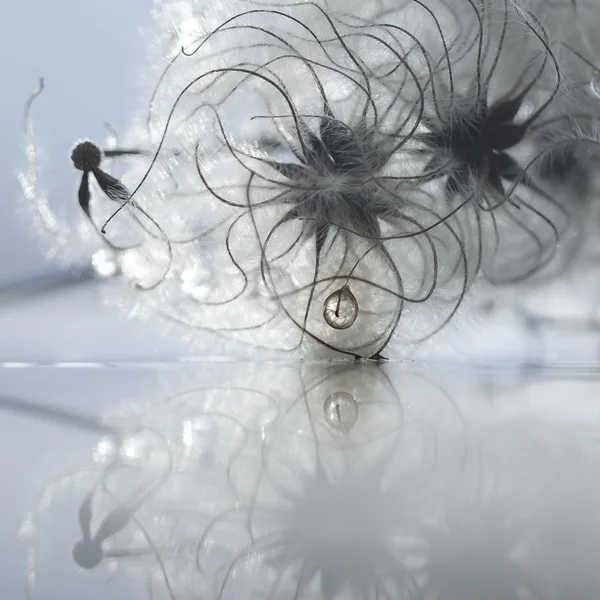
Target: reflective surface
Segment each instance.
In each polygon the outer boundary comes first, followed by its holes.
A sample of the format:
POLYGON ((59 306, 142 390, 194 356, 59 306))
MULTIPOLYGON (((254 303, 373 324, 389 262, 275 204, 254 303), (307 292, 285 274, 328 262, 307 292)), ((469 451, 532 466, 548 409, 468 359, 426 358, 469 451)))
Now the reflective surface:
POLYGON ((424 368, 413 363, 231 363, 214 361, 184 367, 4 368, 0 374, 3 437, 7 454, 20 456, 18 467, 8 458, 1 465, 8 498, 2 525, 10 597, 21 597, 29 562, 29 591, 34 598, 74 597, 105 598, 515 598, 597 598, 600 581, 595 563, 600 532, 598 519, 600 448, 598 437, 600 380, 595 369, 471 369, 454 365, 424 368))

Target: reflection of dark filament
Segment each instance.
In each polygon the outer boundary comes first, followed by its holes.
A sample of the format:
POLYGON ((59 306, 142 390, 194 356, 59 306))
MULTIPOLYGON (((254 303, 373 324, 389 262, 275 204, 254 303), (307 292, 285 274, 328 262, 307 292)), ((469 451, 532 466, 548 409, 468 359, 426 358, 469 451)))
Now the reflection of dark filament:
POLYGON ((71 410, 48 406, 44 404, 22 399, 0 396, 0 410, 6 410, 15 413, 30 416, 89 431, 115 435, 119 434, 119 430, 113 427, 104 424, 100 421, 90 416, 81 414, 71 410))

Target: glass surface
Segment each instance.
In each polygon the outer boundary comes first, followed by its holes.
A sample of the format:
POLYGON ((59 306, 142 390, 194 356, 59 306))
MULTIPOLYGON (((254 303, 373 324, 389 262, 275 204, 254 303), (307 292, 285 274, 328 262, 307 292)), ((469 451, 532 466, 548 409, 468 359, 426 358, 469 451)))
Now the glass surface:
POLYGON ((21 598, 29 568, 29 591, 34 598, 76 597, 99 598, 221 598, 369 597, 410 598, 444 589, 452 597, 522 598, 525 590, 539 598, 593 598, 600 588, 595 559, 600 532, 598 518, 600 448, 598 436, 600 380, 595 369, 475 369, 452 366, 422 367, 400 363, 352 365, 337 362, 269 363, 204 362, 193 365, 156 367, 5 368, 0 371, 3 448, 3 589, 6 597, 21 598), (331 415, 331 396, 353 401, 353 416, 343 428, 331 415))

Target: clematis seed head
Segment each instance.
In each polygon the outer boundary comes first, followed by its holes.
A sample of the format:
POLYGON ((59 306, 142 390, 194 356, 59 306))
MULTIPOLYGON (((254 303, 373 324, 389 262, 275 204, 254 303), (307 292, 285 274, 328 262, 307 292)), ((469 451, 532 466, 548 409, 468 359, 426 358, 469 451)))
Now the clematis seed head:
POLYGON ((85 141, 77 144, 72 151, 71 158, 76 169, 86 172, 99 168, 102 158, 102 152, 100 148, 90 141, 85 141))

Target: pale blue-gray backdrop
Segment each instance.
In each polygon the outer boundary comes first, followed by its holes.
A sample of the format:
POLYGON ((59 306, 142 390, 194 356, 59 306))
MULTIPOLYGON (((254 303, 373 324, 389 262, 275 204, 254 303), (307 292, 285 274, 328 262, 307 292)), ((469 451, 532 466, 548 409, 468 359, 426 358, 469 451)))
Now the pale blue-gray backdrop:
MULTIPOLYGON (((69 164, 68 153, 74 141, 82 136, 100 140, 107 135, 103 123, 109 120, 121 129, 126 128, 138 98, 137 82, 146 54, 138 27, 149 25, 152 0, 89 2, 78 0, 3 2, 0 24, 0 54, 3 63, 0 105, 0 286, 32 278, 59 268, 44 259, 43 246, 33 238, 27 222, 17 215, 20 192, 16 174, 24 166, 22 120, 23 105, 42 75, 46 82, 45 94, 35 108, 35 131, 45 158, 44 185, 58 209, 76 203, 77 175, 69 164)), ((20 523, 42 483, 63 469, 89 460, 94 437, 0 411, 0 479, 2 486, 0 505, 0 598, 10 600, 24 599, 26 544, 17 540, 20 523)), ((99 574, 91 579, 78 577, 73 564, 69 562, 69 550, 77 534, 77 498, 60 502, 40 537, 41 578, 33 596, 37 599, 92 597, 95 588, 100 599, 108 596, 99 574)), ((72 317, 71 330, 78 319, 76 309, 73 315, 38 308, 38 303, 22 303, 21 307, 7 306, 0 310, 0 362, 59 357, 61 342, 69 358, 74 359, 80 351, 67 340, 77 338, 72 332, 61 335, 67 317, 72 317)), ((52 375, 53 371, 0 369, 0 395, 23 396, 51 404, 74 405, 83 412, 102 414, 119 398, 119 385, 110 396, 94 394, 89 373, 52 375)), ((117 341, 116 327, 107 326, 112 316, 106 314, 94 334, 100 338, 113 335, 113 342, 117 341)), ((108 595, 120 598, 116 587, 108 595)))

